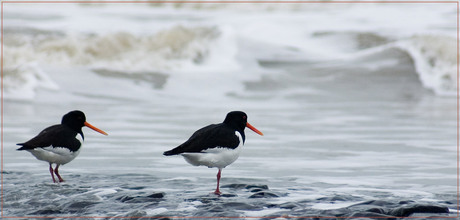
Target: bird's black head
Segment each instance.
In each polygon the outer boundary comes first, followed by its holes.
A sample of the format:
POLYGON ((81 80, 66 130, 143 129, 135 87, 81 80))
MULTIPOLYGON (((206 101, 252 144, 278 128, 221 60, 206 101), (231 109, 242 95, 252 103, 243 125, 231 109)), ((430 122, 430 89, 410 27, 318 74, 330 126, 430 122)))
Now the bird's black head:
POLYGON ((242 134, 244 141, 244 128, 247 127, 256 133, 260 135, 264 134, 247 122, 247 114, 241 111, 233 111, 228 113, 223 123, 228 125, 232 128, 238 131, 242 134))
POLYGON ((85 126, 86 118, 84 113, 80 111, 76 110, 74 111, 72 111, 64 115, 62 119, 61 124, 65 125, 76 131, 80 133, 83 126, 85 126))
POLYGON ((236 130, 241 132, 243 131, 247 124, 247 114, 241 111, 233 111, 228 113, 223 123, 228 125, 236 130))

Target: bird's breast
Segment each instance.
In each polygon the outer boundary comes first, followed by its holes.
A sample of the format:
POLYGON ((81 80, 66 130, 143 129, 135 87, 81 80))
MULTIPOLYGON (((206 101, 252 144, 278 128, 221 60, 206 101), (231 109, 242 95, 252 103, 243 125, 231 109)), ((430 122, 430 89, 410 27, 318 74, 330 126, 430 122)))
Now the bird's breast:
POLYGON ((201 166, 199 165, 210 167, 216 167, 221 169, 233 163, 239 156, 241 152, 243 143, 241 135, 238 131, 235 131, 235 135, 239 138, 239 145, 235 148, 223 147, 219 146, 212 148, 207 149, 197 153, 184 153, 180 154, 185 158, 185 160, 189 163, 195 166, 201 166))

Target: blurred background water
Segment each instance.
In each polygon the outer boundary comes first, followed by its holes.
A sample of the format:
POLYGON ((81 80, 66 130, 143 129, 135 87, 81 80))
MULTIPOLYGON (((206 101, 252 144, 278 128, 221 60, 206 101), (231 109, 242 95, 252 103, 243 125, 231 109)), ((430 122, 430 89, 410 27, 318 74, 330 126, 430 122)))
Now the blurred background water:
POLYGON ((301 209, 332 210, 369 200, 406 201, 447 204, 452 212, 456 212, 457 184, 457 107, 456 4, 388 3, 267 4, 263 3, 182 3, 132 4, 92 3, 82 4, 60 3, 4 3, 3 138, 3 211, 5 216, 41 215, 62 216, 263 216, 301 209), (207 195, 214 189, 217 170, 190 166, 180 157, 164 157, 161 153, 182 143, 197 129, 212 123, 220 123, 228 111, 245 110, 251 123, 265 134, 262 138, 249 130, 243 152, 238 160, 223 171, 222 184, 254 184, 268 187, 277 198, 248 199, 254 192, 229 186, 225 189, 232 197, 217 198, 207 195), (74 109, 84 110, 89 122, 110 134, 106 137, 85 128, 85 145, 79 157, 62 167, 61 172, 67 183, 52 185, 46 163, 36 160, 28 152, 17 152, 15 144, 29 139, 46 127, 60 122, 62 115, 74 109), (234 209, 216 211, 223 205, 234 209), (288 209, 281 204, 296 204, 288 209))

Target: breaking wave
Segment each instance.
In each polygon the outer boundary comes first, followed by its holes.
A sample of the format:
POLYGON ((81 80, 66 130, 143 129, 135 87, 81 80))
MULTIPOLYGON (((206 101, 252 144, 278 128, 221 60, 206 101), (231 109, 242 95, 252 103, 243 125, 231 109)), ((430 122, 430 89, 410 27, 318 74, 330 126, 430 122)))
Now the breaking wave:
POLYGON ((39 64, 50 64, 62 66, 87 66, 94 69, 124 72, 128 74, 134 72, 144 71, 155 72, 166 72, 186 70, 191 71, 211 71, 224 65, 229 69, 239 68, 237 64, 232 57, 236 54, 232 49, 228 50, 229 40, 220 29, 213 27, 186 27, 179 25, 151 35, 138 36, 127 32, 120 32, 102 35, 90 34, 74 34, 66 35, 58 33, 35 33, 31 34, 15 33, 7 34, 5 41, 5 88, 6 98, 17 99, 20 92, 25 100, 33 97, 33 90, 37 88, 58 89, 57 85, 45 75, 39 64), (24 94, 24 89, 19 86, 24 84, 28 91, 24 94))
MULTIPOLYGON (((422 85, 439 95, 448 96, 456 95, 457 83, 457 66, 456 39, 450 36, 441 34, 421 34, 411 30, 403 34, 382 34, 372 26, 357 29, 355 25, 364 25, 359 19, 345 27, 334 26, 328 29, 310 21, 310 26, 299 28, 305 18, 298 15, 291 17, 283 13, 275 14, 274 22, 255 22, 245 26, 241 20, 229 22, 227 18, 214 22, 208 22, 214 18, 212 13, 202 17, 199 10, 193 11, 190 17, 201 21, 194 25, 184 22, 169 23, 170 18, 144 17, 162 25, 154 30, 145 32, 127 31, 103 31, 99 33, 89 30, 72 31, 59 29, 59 23, 69 20, 79 23, 79 9, 72 8, 72 14, 67 19, 65 12, 50 18, 55 24, 50 28, 21 26, 5 28, 4 45, 4 90, 6 99, 32 99, 37 89, 59 89, 58 83, 54 82, 44 71, 48 65, 63 66, 82 66, 87 67, 98 73, 113 73, 129 75, 140 73, 164 77, 179 76, 197 77, 202 81, 213 72, 228 73, 218 76, 228 78, 221 81, 237 81, 243 87, 243 81, 271 72, 260 66, 261 60, 285 61, 299 58, 306 63, 325 62, 357 56, 364 56, 390 48, 398 48, 407 52, 412 58, 422 85), (277 32, 281 32, 282 40, 278 37, 277 32)), ((291 5, 282 7, 278 4, 255 4, 259 7, 277 6, 278 11, 291 11, 298 7, 304 7, 311 12, 313 18, 324 18, 324 14, 318 15, 314 11, 316 7, 326 12, 333 7, 328 4, 315 7, 310 4, 291 5)), ((177 8, 212 7, 212 4, 186 4, 173 7, 177 8)), ((351 8, 354 14, 342 14, 337 16, 359 16, 363 9, 351 8)), ((239 9, 243 4, 231 4, 227 6, 218 4, 226 9, 235 7, 239 9)), ((129 25, 140 20, 132 21, 123 19, 122 25, 129 25)), ((103 13, 113 13, 118 10, 106 9, 103 13)), ((389 7, 379 13, 383 13, 393 8, 389 7)), ((165 8, 164 2, 157 5, 165 8)), ((240 14, 231 12, 228 16, 240 14)), ((230 13, 222 9, 221 13, 230 13)), ((325 22, 337 22, 333 19, 325 22)), ((190 16, 187 11, 183 16, 190 16)), ((103 10, 102 6, 96 10, 103 10)))
MULTIPOLYGON (((176 69, 188 63, 193 64, 199 64, 204 62, 209 55, 211 46, 214 46, 221 33, 216 27, 204 27, 188 28, 181 26, 175 26, 173 28, 161 31, 154 35, 138 36, 125 32, 119 32, 111 34, 100 35, 90 34, 57 35, 57 34, 45 36, 38 40, 31 36, 13 34, 8 36, 22 42, 21 46, 8 44, 5 45, 6 63, 20 63, 34 61, 38 61, 46 63, 69 65, 85 65, 96 66, 107 65, 112 68, 125 69, 152 69, 167 70, 176 69)), ((7 43, 13 41, 7 39, 7 43)))
POLYGON ((426 88, 431 89, 438 95, 450 95, 455 96, 457 93, 457 67, 458 65, 456 45, 457 41, 452 37, 436 35, 416 35, 407 40, 402 41, 398 43, 399 47, 407 51, 411 56, 414 62, 415 67, 421 81, 426 88))

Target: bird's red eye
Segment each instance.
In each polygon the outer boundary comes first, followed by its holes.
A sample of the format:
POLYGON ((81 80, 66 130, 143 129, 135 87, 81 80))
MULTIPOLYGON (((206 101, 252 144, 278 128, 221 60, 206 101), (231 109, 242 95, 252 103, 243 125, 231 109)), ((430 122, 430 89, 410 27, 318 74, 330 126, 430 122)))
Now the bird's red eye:
POLYGON ((248 117, 244 116, 243 115, 243 119, 246 119, 248 117))

